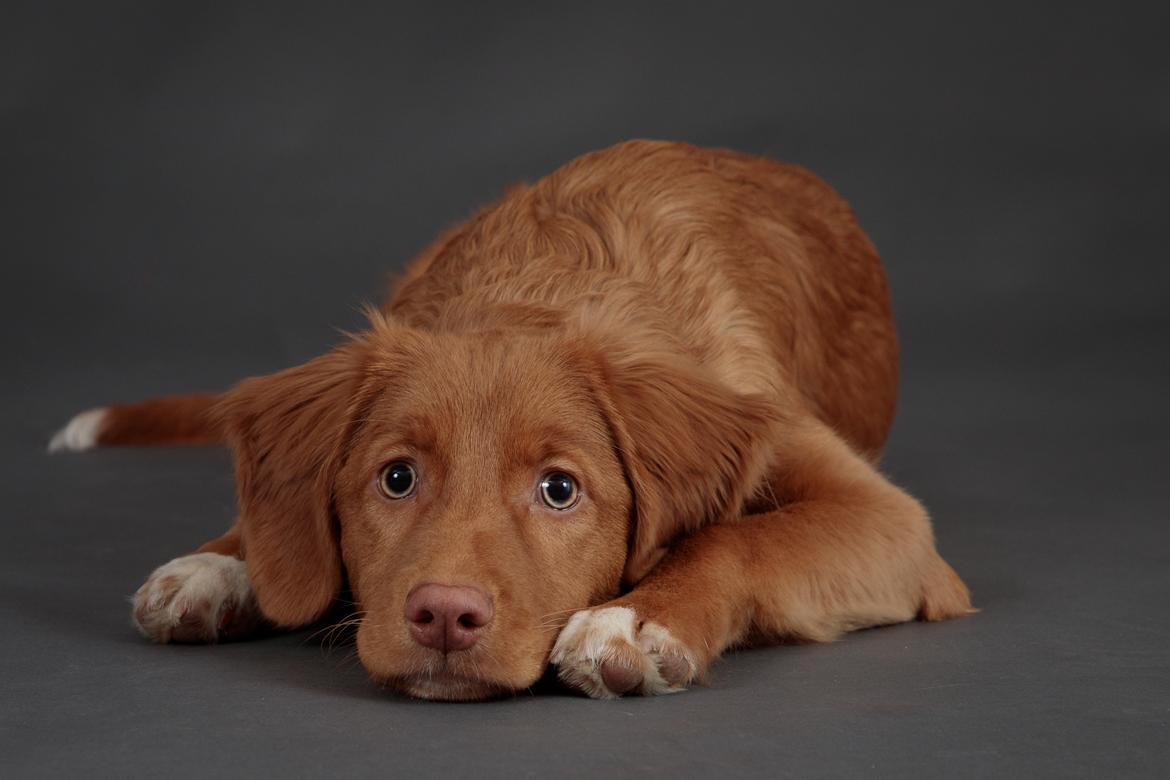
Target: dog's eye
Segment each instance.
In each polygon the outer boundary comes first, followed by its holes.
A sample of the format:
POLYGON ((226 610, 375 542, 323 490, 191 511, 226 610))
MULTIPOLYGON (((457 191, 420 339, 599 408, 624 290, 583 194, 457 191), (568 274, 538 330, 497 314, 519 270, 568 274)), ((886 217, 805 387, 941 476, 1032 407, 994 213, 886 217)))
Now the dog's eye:
POLYGON ((384 467, 379 478, 379 486, 384 495, 392 499, 402 499, 413 493, 417 482, 417 475, 413 465, 403 461, 395 461, 384 467))
POLYGON ((541 497, 545 504, 554 509, 563 510, 570 508, 577 502, 579 493, 576 481, 570 476, 562 472, 551 472, 543 476, 540 485, 541 497))

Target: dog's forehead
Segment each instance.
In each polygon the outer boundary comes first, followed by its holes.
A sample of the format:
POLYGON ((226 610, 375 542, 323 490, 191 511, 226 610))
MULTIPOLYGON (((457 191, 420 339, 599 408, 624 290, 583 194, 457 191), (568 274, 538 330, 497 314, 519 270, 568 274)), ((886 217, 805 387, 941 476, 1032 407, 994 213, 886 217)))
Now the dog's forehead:
POLYGON ((487 334, 435 335, 413 345, 405 356, 400 355, 394 370, 383 375, 385 386, 378 403, 393 410, 392 416, 437 434, 445 428, 475 429, 486 435, 514 436, 521 433, 555 434, 559 431, 597 428, 598 413, 584 368, 571 347, 550 338, 531 337, 505 338, 487 334))

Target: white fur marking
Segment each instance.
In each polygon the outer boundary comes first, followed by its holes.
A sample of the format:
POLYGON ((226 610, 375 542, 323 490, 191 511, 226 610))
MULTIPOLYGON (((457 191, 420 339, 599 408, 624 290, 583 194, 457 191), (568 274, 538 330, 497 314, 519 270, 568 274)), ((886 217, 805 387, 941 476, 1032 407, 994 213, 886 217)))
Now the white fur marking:
POLYGON ((51 453, 66 451, 79 452, 91 449, 96 445, 99 432, 105 420, 106 408, 102 407, 82 412, 70 420, 68 424, 57 432, 50 441, 48 449, 51 453))
POLYGON ((238 634, 247 632, 259 624, 259 610, 242 560, 216 553, 197 553, 172 560, 154 571, 133 597, 134 609, 132 615, 135 626, 146 637, 160 643, 171 642, 177 627, 186 620, 183 641, 215 641, 222 634, 220 622, 231 608, 233 631, 238 634))
POLYGON ((659 666, 664 651, 683 657, 693 671, 694 665, 684 647, 674 639, 665 627, 648 621, 639 628, 636 613, 630 607, 609 607, 575 613, 557 638, 549 661, 558 667, 560 676, 595 698, 616 698, 619 694, 609 689, 604 682, 601 665, 621 651, 639 656, 643 680, 636 690, 645 696, 678 692, 684 689, 663 679, 659 666))

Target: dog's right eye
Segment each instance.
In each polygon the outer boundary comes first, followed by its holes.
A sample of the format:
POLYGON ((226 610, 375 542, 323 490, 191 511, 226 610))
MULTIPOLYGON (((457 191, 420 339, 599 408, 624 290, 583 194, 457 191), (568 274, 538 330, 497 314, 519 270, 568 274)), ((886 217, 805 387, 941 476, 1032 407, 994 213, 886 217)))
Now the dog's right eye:
POLYGON ((551 508, 559 511, 569 509, 578 501, 579 491, 576 481, 570 475, 560 472, 551 472, 543 476, 540 485, 541 497, 545 504, 551 508))
POLYGON ((406 498, 414 492, 417 482, 417 474, 412 464, 402 461, 395 461, 384 467, 379 478, 379 488, 384 495, 391 499, 399 499, 406 498))

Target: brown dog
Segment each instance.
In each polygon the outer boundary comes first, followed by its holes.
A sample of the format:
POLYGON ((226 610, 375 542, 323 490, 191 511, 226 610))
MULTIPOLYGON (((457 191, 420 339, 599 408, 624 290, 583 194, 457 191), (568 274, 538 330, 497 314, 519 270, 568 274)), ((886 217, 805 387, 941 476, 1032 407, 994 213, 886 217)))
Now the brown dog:
POLYGON ((596 697, 680 691, 728 646, 793 639, 824 641, 852 629, 913 619, 938 620, 971 612, 967 588, 936 552, 927 512, 874 468, 895 411, 897 349, 886 285, 877 254, 841 197, 803 169, 727 151, 640 140, 585 155, 531 186, 520 186, 422 252, 368 330, 306 365, 244 382, 220 396, 180 396, 79 414, 53 441, 54 450, 98 445, 227 441, 235 453, 240 518, 227 535, 157 569, 135 596, 134 619, 145 635, 160 642, 241 638, 265 622, 284 628, 308 625, 328 611, 346 580, 359 606, 358 651, 371 676, 418 697, 474 700, 530 686, 552 661, 564 681, 596 697))

